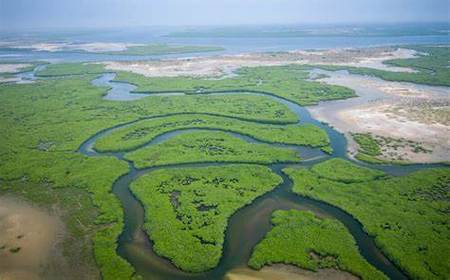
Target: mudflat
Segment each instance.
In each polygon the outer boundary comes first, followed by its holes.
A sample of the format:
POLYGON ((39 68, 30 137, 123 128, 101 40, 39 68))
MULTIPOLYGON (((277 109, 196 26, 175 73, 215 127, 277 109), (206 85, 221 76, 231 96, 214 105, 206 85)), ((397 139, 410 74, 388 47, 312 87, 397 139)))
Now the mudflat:
POLYGON ((64 234, 64 226, 58 216, 50 214, 46 211, 33 206, 23 201, 10 197, 0 197, 0 279, 4 280, 15 279, 29 280, 40 279, 48 279, 43 274, 52 261, 52 258, 56 257, 59 243, 61 242, 64 234))

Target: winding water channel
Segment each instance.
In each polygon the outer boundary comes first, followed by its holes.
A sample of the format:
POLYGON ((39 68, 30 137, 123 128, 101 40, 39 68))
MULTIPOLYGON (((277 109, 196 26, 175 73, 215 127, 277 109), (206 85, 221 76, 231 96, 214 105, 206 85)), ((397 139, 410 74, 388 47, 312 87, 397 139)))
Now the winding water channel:
MULTIPOLYGON (((385 257, 375 245, 374 239, 364 232, 362 225, 349 214, 338 208, 328 204, 295 194, 291 190, 293 183, 281 170, 288 166, 309 166, 332 157, 339 157, 348 159, 346 153, 347 143, 344 135, 312 118, 306 109, 287 100, 262 92, 243 92, 238 90, 226 92, 212 92, 207 94, 247 94, 268 96, 276 101, 286 105, 299 117, 299 124, 309 123, 316 125, 325 130, 328 134, 334 151, 332 155, 326 155, 318 149, 289 145, 271 144, 294 149, 299 152, 302 158, 302 163, 296 164, 272 164, 267 166, 282 178, 283 182, 273 190, 254 200, 251 204, 240 209, 230 219, 226 232, 222 258, 219 264, 215 269, 202 273, 193 274, 184 272, 176 268, 170 261, 155 254, 152 248, 152 243, 142 228, 144 221, 144 208, 129 190, 129 185, 140 176, 154 170, 162 168, 199 167, 218 165, 226 165, 231 163, 211 163, 177 164, 142 169, 138 169, 128 160, 129 172, 117 180, 113 186, 113 192, 121 202, 124 210, 125 220, 124 230, 120 236, 118 250, 119 255, 126 259, 144 279, 222 279, 227 272, 234 268, 246 266, 253 248, 271 228, 270 220, 272 212, 279 209, 294 209, 309 210, 320 216, 336 218, 344 224, 355 239, 361 255, 370 263, 392 279, 407 279, 404 273, 385 257)), ((105 98, 112 100, 132 100, 140 98, 151 98, 151 94, 131 93, 135 89, 133 85, 121 82, 111 82, 115 78, 115 73, 106 73, 91 82, 97 86, 106 86, 111 88, 105 98)), ((95 142, 99 139, 119 128, 135 123, 135 121, 129 123, 118 125, 102 131, 93 136, 81 145, 79 152, 91 157, 102 156, 112 156, 125 161, 124 152, 110 153, 99 153, 93 149, 95 142)), ((369 165, 392 175, 403 175, 419 169, 438 166, 439 165, 412 165, 406 166, 384 165, 369 165)), ((160 143, 177 135, 200 129, 185 129, 173 131, 160 135, 144 145, 148 146, 160 143)), ((236 133, 228 132, 232 135, 251 143, 261 143, 253 138, 236 133)), ((183 93, 165 93, 165 95, 181 94, 183 93)), ((370 166, 367 164, 355 162, 359 165, 370 166)))

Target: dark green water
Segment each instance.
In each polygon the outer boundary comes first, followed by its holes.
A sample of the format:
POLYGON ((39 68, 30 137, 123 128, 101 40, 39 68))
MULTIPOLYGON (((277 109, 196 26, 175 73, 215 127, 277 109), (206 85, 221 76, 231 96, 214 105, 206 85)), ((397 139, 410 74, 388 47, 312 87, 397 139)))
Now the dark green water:
MULTIPOLYGON (((282 178, 283 182, 272 191, 258 198, 248 205, 240 209, 231 217, 226 233, 222 257, 218 266, 213 270, 196 274, 186 273, 176 268, 170 261, 156 255, 152 249, 152 242, 142 229, 144 221, 144 211, 142 206, 129 190, 129 185, 140 176, 154 170, 161 168, 200 167, 215 165, 226 165, 231 163, 212 163, 178 164, 137 170, 129 161, 129 173, 119 178, 113 185, 113 191, 121 202, 124 210, 125 220, 125 227, 119 239, 118 253, 132 264, 138 274, 147 279, 221 279, 231 269, 246 265, 253 248, 271 228, 270 220, 272 212, 279 209, 294 209, 309 210, 320 216, 333 217, 342 222, 353 236, 362 255, 367 261, 384 273, 391 279, 407 279, 407 277, 386 258, 375 245, 373 238, 367 235, 358 221, 342 210, 331 205, 294 194, 291 190, 292 182, 281 170, 289 165, 283 164, 268 165, 272 170, 282 178)), ((301 123, 309 123, 319 126, 328 133, 334 153, 330 156, 325 154, 319 150, 291 145, 272 144, 279 146, 283 146, 297 150, 303 159, 303 163, 288 166, 309 166, 332 157, 339 157, 348 159, 346 155, 347 142, 344 136, 340 133, 312 118, 307 110, 289 101, 266 93, 230 91, 231 92, 217 92, 208 94, 248 94, 269 96, 275 100, 288 106, 299 118, 301 123)), ((123 153, 98 153, 92 148, 96 141, 116 129, 133 123, 119 125, 100 132, 82 144, 79 151, 88 156, 98 156, 111 155, 123 160, 123 153)), ((382 165, 370 165, 370 167, 380 169, 391 175, 403 175, 416 170, 438 165, 414 165, 404 166, 382 165)), ((191 131, 184 129, 170 132, 160 135, 144 146, 157 144, 180 134, 191 131)), ((228 132, 234 136, 252 143, 260 142, 253 138, 235 133, 228 132)), ((99 78, 95 84, 102 85, 101 81, 109 82, 108 78, 99 78)), ((121 85, 125 96, 130 94, 128 87, 121 85)), ((113 94, 118 94, 117 88, 113 94)), ((367 164, 355 163, 367 166, 367 164)))

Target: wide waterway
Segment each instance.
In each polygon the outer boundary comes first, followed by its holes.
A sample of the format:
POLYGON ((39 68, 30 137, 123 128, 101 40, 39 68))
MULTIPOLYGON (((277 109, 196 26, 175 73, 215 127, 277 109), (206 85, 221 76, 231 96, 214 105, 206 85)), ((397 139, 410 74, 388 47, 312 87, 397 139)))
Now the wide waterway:
MULTIPOLYGON (((336 34, 332 36, 292 37, 269 37, 266 32, 264 37, 181 37, 164 36, 170 33, 170 29, 155 30, 151 28, 138 29, 140 28, 126 30, 85 30, 78 32, 29 32, 6 32, 0 33, 0 61, 33 61, 66 62, 105 61, 121 61, 144 60, 167 58, 177 58, 197 56, 209 56, 227 54, 236 54, 252 52, 286 51, 297 50, 346 48, 359 48, 381 46, 428 44, 450 44, 450 36, 445 32, 441 35, 417 35, 411 36, 407 34, 400 36, 396 34, 381 36, 340 36, 336 34), (89 52, 71 51, 37 51, 25 48, 17 49, 3 47, 1 43, 9 42, 15 42, 23 46, 27 46, 38 43, 58 42, 69 43, 127 43, 150 44, 163 44, 217 46, 223 47, 224 51, 212 52, 159 55, 142 56, 136 55, 113 55, 89 52)), ((287 32, 290 28, 282 28, 287 32)))

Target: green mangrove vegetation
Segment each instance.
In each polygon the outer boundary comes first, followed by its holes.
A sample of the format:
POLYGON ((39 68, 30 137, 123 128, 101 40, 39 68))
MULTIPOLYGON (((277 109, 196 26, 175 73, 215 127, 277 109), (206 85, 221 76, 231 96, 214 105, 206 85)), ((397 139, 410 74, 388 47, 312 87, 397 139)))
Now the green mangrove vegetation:
POLYGON ((204 131, 200 132, 193 132, 181 134, 164 142, 134 151, 125 155, 126 159, 133 161, 137 168, 142 168, 154 166, 182 163, 207 162, 240 162, 266 164, 278 162, 299 162, 300 158, 295 150, 284 148, 279 148, 264 144, 252 144, 223 132, 204 131))
POLYGON ((291 264, 306 269, 316 271, 319 269, 332 268, 349 272, 363 279, 387 279, 387 277, 368 263, 360 254, 356 245, 355 241, 343 224, 336 220, 327 218, 322 219, 314 216, 314 214, 310 212, 296 210, 284 211, 278 210, 273 213, 272 220, 273 228, 269 231, 261 242, 255 247, 253 252, 249 261, 249 266, 256 269, 260 269, 265 265, 278 263, 291 264))
POLYGON ((91 80, 96 77, 92 75, 80 75, 52 80, 39 80, 31 84, 0 84, 0 123, 2 130, 0 145, 0 177, 3 185, 8 186, 9 193, 17 190, 15 182, 22 182, 30 185, 35 184, 53 193, 62 189, 74 188, 89 195, 90 202, 98 211, 93 223, 89 225, 92 229, 91 234, 95 261, 104 279, 130 279, 134 272, 133 268, 116 253, 117 239, 123 228, 123 215, 121 206, 115 195, 111 191, 111 186, 117 178, 128 172, 128 164, 112 157, 88 157, 78 153, 79 146, 88 138, 100 131, 113 126, 147 117, 171 114, 175 112, 193 113, 197 112, 226 115, 256 119, 276 119, 284 121, 296 121, 295 115, 289 112, 287 107, 268 99, 248 96, 202 96, 154 97, 137 101, 123 102, 108 101, 102 98, 108 88, 98 88, 92 85, 91 80))
MULTIPOLYGON (((293 192, 334 205, 344 210, 353 216, 360 222, 367 233, 375 237, 375 241, 381 250, 413 279, 446 279, 450 274, 450 265, 444 256, 448 256, 450 252, 449 238, 450 234, 448 223, 450 172, 449 168, 440 168, 417 171, 403 177, 380 177, 369 181, 349 183, 341 180, 338 175, 331 179, 324 177, 310 169, 302 168, 288 168, 283 170, 294 182, 293 192)), ((342 172, 338 168, 335 172, 342 172)))
POLYGON ((342 182, 348 183, 368 181, 384 176, 384 172, 376 170, 358 166, 348 161, 338 158, 334 158, 315 165, 310 169, 319 176, 319 177, 342 182))
POLYGON ((271 190, 281 183, 282 179, 266 167, 255 165, 229 165, 213 167, 161 169, 145 174, 132 183, 131 189, 144 206, 145 210, 145 229, 154 243, 153 249, 160 255, 169 259, 178 267, 185 271, 200 272, 213 268, 217 265, 221 256, 224 239, 224 232, 227 226, 228 218, 240 208, 250 203, 256 198, 271 190))
MULTIPOLYGON (((228 162, 228 165, 192 168, 167 168, 155 170, 138 178, 130 187, 145 209, 145 229, 154 243, 154 250, 184 271, 199 272, 214 268, 221 259, 225 232, 229 218, 238 210, 279 185, 283 180, 267 167, 256 165, 280 162, 296 162, 300 159, 294 150, 247 142, 226 132, 240 133, 263 142, 315 147, 331 153, 330 141, 325 131, 311 124, 300 124, 297 115, 286 106, 269 97, 254 94, 260 92, 280 97, 302 105, 311 105, 320 101, 354 97, 353 90, 309 80, 309 67, 299 65, 241 68, 236 76, 220 79, 177 77, 150 78, 127 72, 119 72, 115 80, 125 80, 136 85, 141 92, 186 92, 180 96, 153 95, 139 100, 122 102, 103 99, 109 89, 94 86, 91 81, 106 71, 101 64, 66 63, 49 65, 37 75, 60 78, 37 80, 30 84, 0 84, 0 194, 11 193, 41 205, 62 207, 69 236, 65 243, 64 254, 72 254, 72 263, 86 262, 86 267, 98 266, 102 279, 125 279, 138 278, 132 266, 117 254, 118 238, 124 227, 123 209, 112 190, 113 184, 134 166, 111 155, 88 156, 80 153, 80 146, 93 136, 113 128, 113 132, 106 132, 94 145, 95 150, 101 152, 120 151, 139 168, 182 163, 209 162, 228 162), (184 129, 204 129, 200 132, 187 132, 154 146, 144 147, 148 142, 163 134, 184 129), (220 95, 207 95, 212 92, 224 92, 220 95), (242 161, 256 164, 235 164, 242 161), (80 254, 80 246, 87 250, 80 254)), ((361 167, 340 159, 333 159, 307 168, 284 170, 294 182, 293 192, 340 207, 360 221, 367 233, 374 236, 380 249, 413 279, 446 279, 450 274, 450 268, 446 260, 450 250, 448 218, 450 169, 428 169, 400 177, 387 176, 382 172, 361 167)), ((365 279, 385 278, 382 274, 369 265, 359 255, 353 239, 342 225, 334 220, 318 218, 309 213, 290 211, 275 212, 273 219, 274 227, 254 251, 250 265, 256 268, 275 262, 291 263, 312 270, 331 267, 347 271, 365 279)), ((436 62, 437 57, 445 57, 445 48, 414 48, 429 54, 405 61, 389 61, 394 65, 414 68, 418 73, 395 73, 391 75, 407 75, 397 79, 439 85, 449 85, 443 81, 448 72, 448 60, 436 62)), ((359 159, 375 162, 383 150, 379 141, 370 135, 354 134, 360 148, 359 159)), ((151 48, 129 49, 139 55, 150 52, 151 48)), ((163 46, 153 48, 153 52, 162 52, 163 46)), ((189 51, 180 47, 177 52, 189 51)))
POLYGON ((104 66, 102 64, 92 63, 59 63, 57 64, 49 64, 43 69, 37 71, 36 76, 43 77, 50 77, 61 76, 76 75, 99 74, 101 74, 105 72, 104 66))
POLYGON ((236 77, 220 79, 194 78, 192 77, 149 77, 129 72, 120 71, 114 80, 121 81, 127 81, 137 86, 136 92, 183 92, 189 94, 196 94, 221 91, 231 91, 235 90, 244 91, 254 91, 265 92, 291 101, 300 105, 312 105, 324 100, 331 100, 348 98, 356 96, 352 90, 344 87, 324 84, 319 82, 310 81, 309 76, 308 67, 299 65, 289 65, 285 66, 245 67, 238 70, 236 77))
MULTIPOLYGON (((216 79, 192 77, 146 77, 142 75, 130 72, 118 71, 115 80, 128 82, 137 86, 136 92, 183 92, 187 94, 198 94, 211 92, 230 91, 236 90, 243 91, 254 91, 265 92, 291 101, 300 105, 312 105, 324 100, 331 100, 348 98, 356 96, 353 90, 344 87, 326 84, 309 80, 309 67, 298 65, 289 65, 285 66, 247 67, 237 70, 238 76, 221 79, 216 79)), ((40 76, 60 76, 82 74, 97 74, 105 71, 104 66, 100 64, 65 63, 63 64, 52 64, 37 73, 40 76)))
POLYGON ((432 150, 425 148, 422 143, 402 138, 398 139, 398 138, 385 137, 378 135, 374 135, 370 133, 353 133, 352 136, 355 141, 358 145, 358 152, 355 157, 356 159, 370 163, 376 164, 383 163, 408 164, 410 163, 401 156, 403 155, 396 155, 394 151, 401 149, 405 149, 415 153, 431 153, 432 150))
POLYGON ((121 206, 111 191, 111 186, 115 179, 128 171, 127 165, 114 158, 88 158, 75 152, 81 142, 107 123, 110 126, 115 120, 106 114, 102 122, 102 109, 87 111, 86 109, 100 99, 102 91, 92 87, 87 79, 81 80, 47 81, 18 85, 0 85, 1 110, 0 117, 2 132, 0 147, 0 178, 10 187, 15 188, 13 182, 18 181, 31 185, 38 184, 48 189, 76 188, 89 193, 91 202, 97 209, 97 215, 94 222, 95 228, 92 234, 95 259, 104 279, 125 279, 131 277, 133 270, 129 264, 115 254, 116 238, 122 229, 123 218, 121 206), (98 119, 94 125, 95 116, 98 119))
POLYGON ((137 148, 152 140, 157 136, 174 130, 194 128, 201 128, 214 129, 235 132, 250 136, 256 139, 267 142, 300 145, 325 148, 329 146, 329 139, 325 131, 313 125, 305 125, 289 124, 281 126, 259 123, 224 117, 198 114, 179 115, 143 120, 128 126, 117 129, 108 135, 98 140, 95 144, 95 149, 102 152, 109 151, 123 151, 132 150, 137 148))
POLYGON ((270 99, 253 96, 173 96, 169 97, 157 96, 137 101, 123 102, 106 101, 102 97, 106 89, 98 88, 90 84, 91 76, 81 76, 76 78, 40 81, 32 84, 10 85, 1 85, 0 89, 2 110, 0 114, 4 131, 0 145, 11 145, 11 150, 4 148, 9 152, 13 151, 19 146, 42 152, 55 151, 65 152, 70 151, 76 151, 82 142, 99 131, 115 125, 140 119, 178 113, 192 113, 196 112, 249 119, 287 122, 295 122, 298 118, 286 106, 281 105, 270 99))
POLYGON ((382 155, 380 146, 378 142, 373 138, 371 134, 367 133, 353 133, 352 136, 355 141, 358 145, 358 152, 355 157, 359 160, 365 161, 371 163, 381 163, 384 161, 377 158, 377 157, 382 155))
MULTIPOLYGON (((344 87, 329 85, 309 80, 309 70, 313 68, 319 68, 332 71, 341 70, 347 70, 353 74, 375 76, 388 81, 410 82, 438 86, 450 86, 450 64, 450 46, 413 46, 403 46, 406 48, 416 50, 418 54, 417 58, 388 60, 386 64, 399 67, 406 67, 415 70, 415 72, 397 72, 361 67, 326 65, 294 65, 278 66, 244 67, 237 71, 238 76, 224 79, 212 79, 188 77, 149 77, 129 72, 119 71, 116 80, 121 81, 127 81, 138 86, 137 92, 163 92, 178 91, 190 94, 218 91, 224 91, 236 89, 242 90, 267 92, 294 102, 300 105, 313 105, 320 101, 348 98, 356 96, 353 91, 344 87)), ((77 74, 94 74, 105 71, 103 65, 98 64, 65 63, 51 65, 37 74, 41 76, 55 76, 77 74)))

